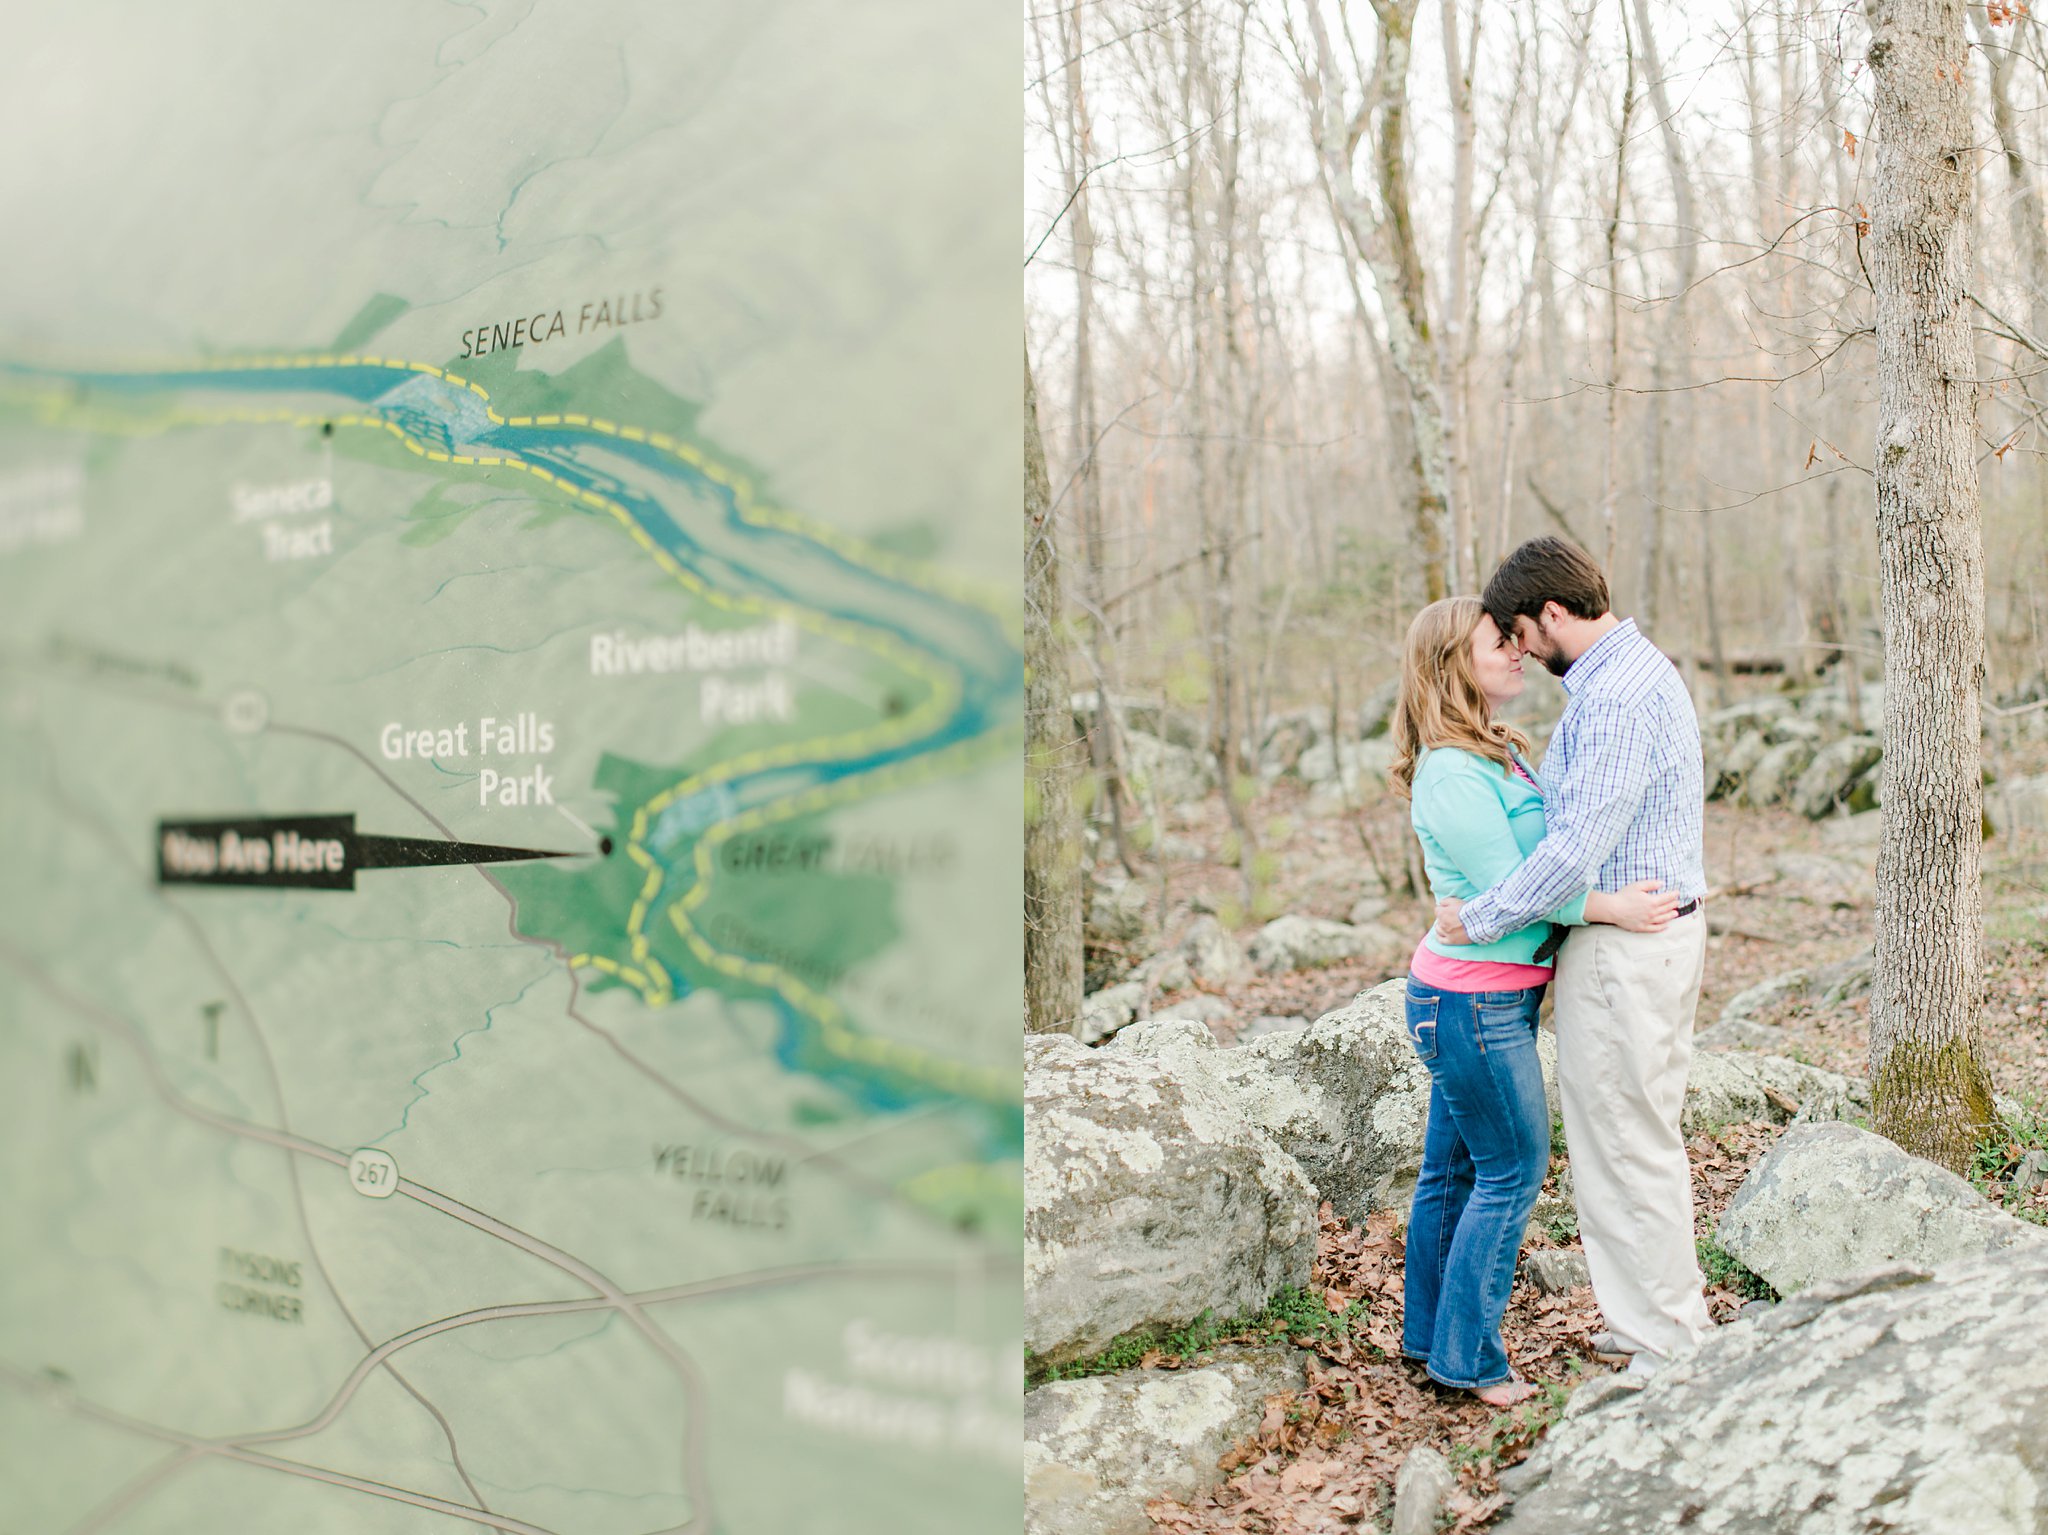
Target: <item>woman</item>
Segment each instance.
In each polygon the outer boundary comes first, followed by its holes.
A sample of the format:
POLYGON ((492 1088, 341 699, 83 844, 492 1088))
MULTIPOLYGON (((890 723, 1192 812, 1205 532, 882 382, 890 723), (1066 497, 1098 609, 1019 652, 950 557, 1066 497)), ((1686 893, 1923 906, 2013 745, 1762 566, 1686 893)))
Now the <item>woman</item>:
MULTIPOLYGON (((1406 1029, 1432 1080, 1423 1163, 1411 1209, 1407 1240, 1403 1350, 1442 1385, 1470 1390, 1490 1406, 1505 1407, 1535 1392, 1513 1374, 1499 1333, 1522 1238, 1549 1161, 1550 1123, 1535 1041, 1538 1009, 1551 966, 1536 955, 1551 923, 1539 922, 1487 944, 1452 948, 1427 935, 1413 956, 1406 993, 1406 1029)), ((1469 899, 1511 872, 1544 836, 1543 794, 1527 761, 1528 738, 1492 716, 1524 688, 1520 652, 1471 596, 1433 602, 1416 616, 1407 637, 1400 694, 1392 726, 1397 755, 1391 773, 1395 789, 1412 800, 1412 820, 1435 897, 1469 899)), ((1615 894, 1592 892, 1550 915, 1557 923, 1607 922, 1635 931, 1660 931, 1678 902, 1648 881, 1615 894)))

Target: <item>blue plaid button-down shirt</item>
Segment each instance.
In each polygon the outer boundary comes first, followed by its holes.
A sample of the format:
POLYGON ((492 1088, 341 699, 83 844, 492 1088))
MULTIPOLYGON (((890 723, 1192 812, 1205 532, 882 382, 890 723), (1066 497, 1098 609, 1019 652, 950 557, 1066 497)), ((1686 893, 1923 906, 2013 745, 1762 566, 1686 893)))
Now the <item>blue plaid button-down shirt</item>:
POLYGON ((1684 900, 1705 896, 1702 751, 1695 712, 1681 676, 1666 657, 1626 619, 1577 658, 1561 679, 1569 697, 1540 771, 1548 818, 1545 837, 1513 873, 1463 906, 1461 921, 1473 943, 1486 943, 1547 915, 1591 888, 1612 893, 1640 880, 1656 879, 1684 900))

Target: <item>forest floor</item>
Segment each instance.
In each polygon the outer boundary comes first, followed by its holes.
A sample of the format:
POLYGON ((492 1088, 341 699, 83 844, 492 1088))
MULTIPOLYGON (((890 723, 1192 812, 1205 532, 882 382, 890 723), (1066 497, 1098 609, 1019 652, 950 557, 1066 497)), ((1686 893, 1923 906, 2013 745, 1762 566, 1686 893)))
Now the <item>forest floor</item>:
MULTIPOLYGON (((1709 942, 1696 1027, 1708 1028, 1741 991, 1793 971, 1831 965, 1869 948, 1873 937, 1872 880, 1875 852, 1863 823, 1812 822, 1789 810, 1740 808, 1716 801, 1706 806, 1709 942)), ((1285 782, 1253 802, 1247 818, 1268 833, 1260 845, 1272 871, 1260 900, 1263 910, 1344 921, 1362 899, 1386 902, 1376 922, 1418 942, 1433 916, 1431 903, 1401 886, 1407 805, 1388 796, 1347 818, 1313 818, 1305 813, 1305 792, 1285 782), (1375 867, 1389 871, 1397 888, 1384 888, 1375 867)), ((1998 1092, 2048 1100, 2048 834, 2020 832, 1991 838, 1983 845, 1987 989, 1978 1038, 1998 1092)), ((1794 998, 1754 1014, 1752 1021, 1779 1031, 1770 1051, 1851 1075, 1865 1075, 1868 1058, 1868 996, 1830 1006, 1794 998)), ((1261 1015, 1315 1018, 1407 968, 1405 957, 1390 963, 1354 963, 1255 979, 1220 992, 1242 1022, 1261 1015)), ((1197 911, 1220 912, 1227 920, 1245 905, 1238 870, 1225 863, 1183 860, 1140 867, 1150 886, 1167 894, 1166 940, 1173 940, 1197 911)), ((1177 841, 1204 847, 1225 846, 1230 831, 1222 806, 1213 800, 1179 809, 1172 832, 1177 841)), ((1232 1043, 1231 1025, 1218 1025, 1219 1040, 1232 1043)), ((1192 993, 1175 993, 1154 1006, 1155 1011, 1192 993)), ((1236 929, 1246 936, 1259 924, 1241 920, 1236 929)))
MULTIPOLYGON (((1496 1413, 1465 1393, 1442 1390, 1398 1355, 1402 1245, 1398 1212, 1380 1212, 1354 1227, 1326 1211, 1312 1280, 1333 1315, 1348 1311, 1355 1320, 1313 1341, 1307 1393, 1272 1403, 1256 1440, 1238 1448, 1228 1481, 1195 1503, 1154 1502, 1155 1527, 1183 1534, 1331 1535, 1385 1525, 1396 1471, 1410 1448, 1427 1442, 1448 1456, 1459 1477, 1447 1529, 1480 1529, 1503 1507, 1497 1473, 1526 1456, 1557 1417, 1575 1384, 1610 1367, 1593 1359, 1588 1340, 1603 1325, 1589 1287, 1550 1297, 1518 1279, 1503 1330, 1517 1369, 1545 1390, 1514 1412, 1496 1413)), ((1697 1024, 1709 1027, 1733 997, 1762 981, 1853 957, 1871 944, 1873 848, 1862 826, 1810 822, 1789 811, 1742 809, 1717 803, 1707 806, 1709 950, 1697 1024)), ((1427 901, 1402 889, 1406 805, 1388 796, 1349 817, 1310 817, 1305 790, 1283 781, 1247 808, 1269 871, 1260 910, 1345 920, 1363 900, 1386 903, 1373 921, 1418 940, 1432 915, 1427 901), (1396 889, 1384 886, 1374 869, 1391 872, 1396 889)), ((2048 835, 1996 836, 1985 845, 1987 988, 1978 1041, 1999 1092, 2037 1103, 2048 1099, 2048 835)), ((1753 1015, 1778 1040, 1761 1048, 1857 1077, 1868 1070, 1868 995, 1830 1006, 1792 998, 1753 1015)), ((1259 1015, 1316 1017, 1406 969, 1399 960, 1257 978, 1223 992, 1236 1017, 1215 1026, 1224 1044, 1259 1015)), ((1709 1241, 1721 1211, 1782 1130, 1769 1124, 1739 1124, 1690 1139, 1697 1235, 1709 1241)), ((1174 940, 1197 911, 1215 911, 1245 936, 1255 929, 1235 867, 1190 858, 1141 870, 1168 907, 1162 942, 1174 940)), ((1179 810, 1169 828, 1181 850, 1228 845, 1227 816, 1214 800, 1179 810)), ((1713 1318, 1727 1322, 1761 1281, 1703 1250, 1713 1318)), ((1578 1246, 1570 1221, 1531 1237, 1531 1246, 1578 1246)), ((1558 1158, 1545 1193, 1555 1193, 1558 1158)))

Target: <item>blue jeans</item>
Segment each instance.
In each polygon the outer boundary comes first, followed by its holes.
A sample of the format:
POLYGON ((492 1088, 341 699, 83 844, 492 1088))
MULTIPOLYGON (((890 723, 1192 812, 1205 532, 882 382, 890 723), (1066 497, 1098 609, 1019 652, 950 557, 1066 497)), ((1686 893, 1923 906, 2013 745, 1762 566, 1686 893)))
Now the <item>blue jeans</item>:
POLYGON ((1406 984, 1406 1032, 1432 1079, 1423 1162, 1409 1216, 1404 1279, 1403 1353, 1425 1363, 1430 1377, 1447 1386, 1469 1388, 1498 1384, 1513 1378, 1499 1331, 1526 1226, 1549 1164, 1549 1119, 1535 1039, 1542 987, 1481 993, 1443 992, 1411 978, 1406 984))

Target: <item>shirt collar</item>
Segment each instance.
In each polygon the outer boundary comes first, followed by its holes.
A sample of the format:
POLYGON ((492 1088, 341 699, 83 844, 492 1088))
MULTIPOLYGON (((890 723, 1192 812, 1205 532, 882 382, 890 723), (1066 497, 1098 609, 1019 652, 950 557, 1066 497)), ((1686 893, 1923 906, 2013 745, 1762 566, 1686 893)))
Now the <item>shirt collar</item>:
POLYGON ((1622 619, 1616 626, 1579 656, 1567 669, 1560 680, 1567 693, 1574 693, 1591 681, 1597 672, 1627 646, 1626 636, 1633 637, 1638 633, 1634 619, 1622 619))

